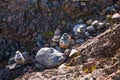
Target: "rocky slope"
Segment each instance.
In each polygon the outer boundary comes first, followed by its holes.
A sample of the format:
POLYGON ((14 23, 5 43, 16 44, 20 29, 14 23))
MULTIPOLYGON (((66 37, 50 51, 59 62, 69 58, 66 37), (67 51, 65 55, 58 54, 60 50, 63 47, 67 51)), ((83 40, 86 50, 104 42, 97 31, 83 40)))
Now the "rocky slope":
POLYGON ((120 78, 120 43, 119 45, 120 38, 120 34, 119 36, 120 30, 120 24, 117 25, 114 25, 114 26, 103 33, 94 38, 89 41, 88 41, 82 45, 78 48, 81 52, 80 57, 76 58, 76 62, 72 62, 73 64, 77 64, 79 65, 74 66, 70 66, 62 67, 57 69, 53 69, 45 70, 41 72, 37 72, 27 73, 20 77, 21 78, 14 79, 17 80, 50 80, 82 80, 86 80, 86 78, 92 78, 87 80, 93 80, 93 77, 96 80, 119 80, 120 78), (87 71, 85 71, 84 68, 91 70, 90 69, 95 66, 97 67, 91 72, 87 71), (81 60, 84 60, 84 62, 79 63, 81 57, 83 58, 83 56, 87 57, 85 60, 85 58, 81 60), (93 46, 92 47, 92 51, 96 51, 95 52, 91 52, 89 48, 89 47, 93 46), (100 45, 100 48, 95 49, 96 45, 98 48, 100 45), (115 38, 112 37, 117 37, 117 39, 115 38), (103 41, 107 41, 106 43, 103 41), (107 48, 104 47, 108 46, 107 48), (108 41, 109 43, 107 45, 108 41), (103 49, 104 48, 104 50, 100 50, 103 49), (83 48, 86 47, 88 48, 83 48), (88 51, 90 52, 87 52, 88 51))
MULTIPOLYGON (((106 80, 119 80, 120 78, 120 64, 119 60, 120 56, 120 49, 119 51, 120 45, 120 16, 118 15, 113 18, 114 13, 120 14, 120 0, 89 0, 85 2, 80 2, 80 0, 1 0, 0 3, 0 80, 15 80, 13 79, 20 80, 34 80, 32 79, 39 80, 52 80, 50 79, 57 80, 62 80, 60 79, 67 80, 65 79, 70 80, 78 79, 79 80, 86 76, 90 77, 92 78, 94 74, 96 76, 93 71, 94 70, 100 72, 99 69, 103 69, 100 71, 105 74, 99 76, 106 77, 106 80), (46 46, 48 47, 52 47, 56 48, 56 44, 55 47, 51 40, 54 35, 54 31, 58 28, 60 29, 62 34, 65 33, 69 33, 72 39, 73 38, 74 40, 74 35, 72 30, 75 25, 83 23, 89 26, 94 20, 98 20, 100 23, 104 23, 104 28, 100 29, 99 29, 93 34, 92 34, 86 38, 81 42, 80 38, 75 42, 79 42, 77 44, 71 45, 70 46, 70 47, 78 49, 80 52, 80 56, 75 57, 65 62, 68 65, 64 67, 66 68, 64 69, 51 69, 41 72, 41 70, 37 69, 34 64, 35 60, 35 55, 39 49, 46 46), (32 62, 30 63, 11 70, 5 67, 9 64, 9 60, 13 59, 17 50, 24 51, 28 51, 30 54, 30 58, 32 58, 32 62), (91 67, 89 67, 85 66, 87 65, 91 67)), ((60 51, 64 52, 64 48, 60 51)), ((103 80, 105 79, 100 79, 103 80)))

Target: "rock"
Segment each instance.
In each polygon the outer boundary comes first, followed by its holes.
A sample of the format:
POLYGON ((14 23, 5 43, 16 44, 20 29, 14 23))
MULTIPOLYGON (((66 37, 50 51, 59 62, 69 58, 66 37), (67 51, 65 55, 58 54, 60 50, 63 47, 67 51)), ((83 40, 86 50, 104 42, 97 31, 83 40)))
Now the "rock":
POLYGON ((88 32, 91 33, 95 33, 96 31, 95 27, 93 26, 88 26, 87 29, 88 32))
POLYGON ((93 21, 94 20, 89 19, 91 20, 87 20, 86 23, 87 25, 91 25, 93 21))
POLYGON ((65 64, 61 64, 58 68, 59 69, 65 69, 67 66, 65 64))
POLYGON ((15 57, 11 57, 8 62, 8 65, 14 64, 15 62, 15 57))
POLYGON ((69 34, 65 33, 64 33, 61 38, 59 44, 60 47, 63 48, 68 48, 70 46, 71 42, 71 36, 69 34))
POLYGON ((120 14, 118 13, 116 13, 112 15, 112 19, 115 20, 120 20, 120 14))
POLYGON ((24 60, 24 64, 31 63, 30 53, 26 51, 22 52, 22 54, 24 58, 25 62, 24 60))
POLYGON ((24 64, 25 60, 25 59, 20 51, 16 51, 15 60, 16 64, 24 64))
POLYGON ((54 33, 54 38, 53 36, 52 41, 57 42, 59 42, 61 35, 60 37, 60 32, 62 32, 58 29, 56 29, 54 33))
POLYGON ((44 46, 44 42, 42 40, 42 35, 38 34, 37 39, 37 46, 40 48, 44 46))
POLYGON ((41 48, 37 53, 35 57, 35 60, 40 64, 46 68, 50 68, 60 65, 65 59, 63 56, 64 54, 60 52, 53 48, 44 47, 46 48, 41 48))
POLYGON ((87 37, 91 35, 90 34, 89 32, 85 32, 85 36, 87 37))
POLYGON ((11 70, 16 68, 16 63, 12 64, 11 64, 7 66, 5 66, 11 70))
POLYGON ((78 24, 74 26, 73 29, 74 34, 83 33, 85 33, 87 25, 86 27, 86 24, 78 24))
POLYGON ((115 8, 110 6, 111 7, 107 7, 106 10, 106 14, 111 14, 116 11, 115 8))
POLYGON ((79 37, 83 38, 84 36, 85 31, 86 33, 86 26, 87 28, 86 24, 78 24, 73 27, 74 36, 79 38, 79 37))
POLYGON ((105 22, 105 27, 108 28, 112 25, 108 22, 106 24, 105 22))
POLYGON ((99 22, 97 27, 95 27, 99 30, 105 27, 104 25, 106 25, 102 22, 99 22))
POLYGON ((79 51, 75 49, 72 49, 70 53, 69 57, 75 57, 80 55, 79 51))
POLYGON ((98 20, 94 20, 91 24, 92 26, 96 26, 100 23, 99 22, 98 20))
POLYGON ((61 51, 61 48, 58 46, 56 46, 55 49, 59 51, 61 51))
POLYGON ((66 57, 69 57, 71 50, 70 49, 66 49, 64 52, 66 57))
POLYGON ((85 42, 85 40, 83 39, 77 39, 76 42, 77 44, 85 42))

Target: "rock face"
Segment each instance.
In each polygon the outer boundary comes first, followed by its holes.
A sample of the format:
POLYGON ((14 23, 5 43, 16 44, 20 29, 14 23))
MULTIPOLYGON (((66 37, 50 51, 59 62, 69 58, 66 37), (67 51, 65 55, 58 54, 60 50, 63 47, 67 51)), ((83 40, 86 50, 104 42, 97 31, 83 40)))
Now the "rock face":
POLYGON ((78 49, 82 54, 88 55, 92 57, 98 56, 99 54, 99 57, 109 57, 114 55, 115 51, 119 48, 120 48, 120 34, 119 36, 120 32, 120 24, 116 25, 115 25, 109 29, 105 32, 99 35, 93 39, 90 40, 81 45, 78 49))
POLYGON ((42 65, 41 66, 45 67, 46 68, 51 68, 61 64, 65 59, 63 56, 63 53, 61 53, 55 49, 54 48, 50 48, 44 47, 46 48, 41 48, 36 55, 35 58, 38 63, 42 65))

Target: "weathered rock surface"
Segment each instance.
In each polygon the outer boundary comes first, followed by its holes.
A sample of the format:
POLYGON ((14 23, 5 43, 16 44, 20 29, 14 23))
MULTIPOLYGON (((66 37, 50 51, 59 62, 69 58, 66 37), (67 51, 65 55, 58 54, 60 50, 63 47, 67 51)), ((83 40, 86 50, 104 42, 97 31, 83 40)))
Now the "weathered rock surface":
POLYGON ((80 46, 78 49, 81 53, 81 54, 88 55, 91 57, 96 57, 94 56, 99 57, 108 57, 113 56, 117 49, 120 48, 120 34, 119 36, 120 32, 120 24, 116 25, 115 25, 111 27, 111 28, 107 30, 103 33, 99 35, 93 39, 89 40, 80 46))

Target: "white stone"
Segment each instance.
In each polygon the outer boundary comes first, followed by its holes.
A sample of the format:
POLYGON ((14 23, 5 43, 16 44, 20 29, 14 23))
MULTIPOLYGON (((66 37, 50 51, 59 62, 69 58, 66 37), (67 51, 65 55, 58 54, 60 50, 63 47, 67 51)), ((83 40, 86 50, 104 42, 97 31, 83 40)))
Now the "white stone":
POLYGON ((119 13, 115 13, 114 15, 113 13, 112 19, 120 19, 120 14, 119 13))
POLYGON ((92 22, 91 25, 93 26, 97 26, 99 22, 100 21, 96 20, 92 22))
POLYGON ((72 49, 70 53, 69 57, 71 57, 76 54, 78 54, 78 50, 74 49, 72 49))

